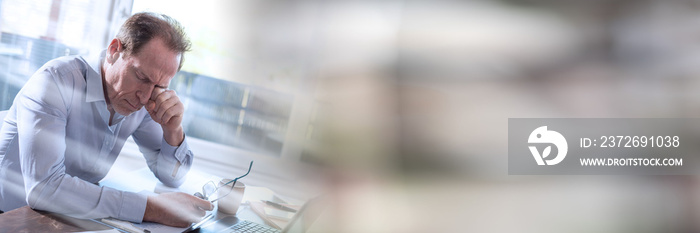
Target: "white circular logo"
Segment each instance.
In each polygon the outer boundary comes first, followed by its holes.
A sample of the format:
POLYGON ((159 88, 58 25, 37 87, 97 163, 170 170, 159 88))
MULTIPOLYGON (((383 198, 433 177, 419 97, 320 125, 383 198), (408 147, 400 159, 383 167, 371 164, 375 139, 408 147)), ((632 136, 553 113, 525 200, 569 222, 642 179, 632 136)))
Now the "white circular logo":
POLYGON ((537 150, 536 146, 529 146, 529 148, 538 165, 555 165, 561 162, 565 157, 567 153, 568 149, 568 145, 564 137, 559 133, 555 131, 547 130, 547 126, 542 126, 535 129, 530 135, 528 139, 528 143, 536 143, 540 144, 545 143, 553 144, 557 148, 558 154, 553 158, 548 160, 544 159, 550 155, 551 151, 551 146, 547 146, 541 153, 537 150))

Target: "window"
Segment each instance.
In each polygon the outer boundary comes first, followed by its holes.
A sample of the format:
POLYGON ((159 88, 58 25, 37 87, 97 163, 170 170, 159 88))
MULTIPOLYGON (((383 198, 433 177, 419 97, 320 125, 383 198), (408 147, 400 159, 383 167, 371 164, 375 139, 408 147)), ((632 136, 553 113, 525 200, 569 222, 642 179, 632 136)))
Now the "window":
POLYGON ((188 136, 202 139, 264 155, 297 161, 301 155, 301 148, 293 140, 306 138, 310 109, 303 99, 311 76, 307 70, 310 57, 307 53, 312 46, 311 34, 316 22, 307 17, 309 8, 299 5, 271 4, 267 1, 227 1, 219 0, 189 1, 149 1, 135 0, 131 12, 151 11, 168 15, 179 21, 184 27, 193 44, 191 51, 186 54, 185 61, 182 69, 171 82, 171 88, 177 91, 186 108, 183 126, 188 136))
POLYGON ((0 110, 7 110, 11 106, 15 96, 31 75, 46 62, 54 58, 67 55, 75 55, 92 56, 104 49, 108 39, 108 35, 112 30, 112 22, 123 22, 124 16, 128 17, 128 12, 121 11, 126 5, 131 6, 129 2, 117 0, 111 1, 77 0, 1 0, 0 5, 0 110))

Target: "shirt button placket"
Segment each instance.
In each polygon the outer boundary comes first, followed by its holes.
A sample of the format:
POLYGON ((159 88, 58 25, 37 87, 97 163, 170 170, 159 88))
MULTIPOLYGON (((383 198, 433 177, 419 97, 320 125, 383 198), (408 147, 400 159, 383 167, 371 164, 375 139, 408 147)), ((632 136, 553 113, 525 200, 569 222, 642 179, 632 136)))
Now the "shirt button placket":
POLYGON ((113 136, 111 131, 107 131, 103 141, 103 145, 100 151, 99 158, 95 161, 97 161, 95 165, 92 167, 94 167, 93 172, 98 172, 101 168, 103 166, 103 162, 105 158, 107 158, 113 146, 114 136, 113 136))

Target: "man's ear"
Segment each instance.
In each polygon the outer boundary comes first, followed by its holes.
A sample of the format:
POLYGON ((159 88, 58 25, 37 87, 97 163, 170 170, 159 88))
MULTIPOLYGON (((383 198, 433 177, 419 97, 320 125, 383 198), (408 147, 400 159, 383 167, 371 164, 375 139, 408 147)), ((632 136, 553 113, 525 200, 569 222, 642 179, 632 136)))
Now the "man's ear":
POLYGON ((114 63, 121 55, 121 54, 123 50, 123 45, 119 39, 115 38, 110 42, 105 55, 105 59, 110 63, 114 63))

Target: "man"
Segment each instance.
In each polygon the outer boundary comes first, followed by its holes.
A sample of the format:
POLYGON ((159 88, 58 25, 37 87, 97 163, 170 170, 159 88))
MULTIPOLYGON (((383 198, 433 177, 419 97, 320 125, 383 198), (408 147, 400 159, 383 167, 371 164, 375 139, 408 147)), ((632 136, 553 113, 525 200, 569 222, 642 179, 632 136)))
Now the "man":
POLYGON ((134 222, 149 221, 175 226, 184 227, 197 220, 214 207, 209 202, 184 193, 169 193, 152 196, 122 191, 96 185, 109 171, 127 138, 132 136, 146 159, 148 167, 162 183, 175 187, 181 185, 192 163, 193 155, 188 148, 181 123, 185 108, 173 90, 167 90, 170 81, 182 65, 184 52, 189 50, 190 44, 179 23, 168 16, 150 13, 138 13, 129 18, 98 61, 90 62, 79 56, 63 57, 48 62, 31 77, 16 97, 0 130, 0 210, 7 211, 26 205, 36 209, 60 213, 81 218, 95 218, 112 217, 134 222))

